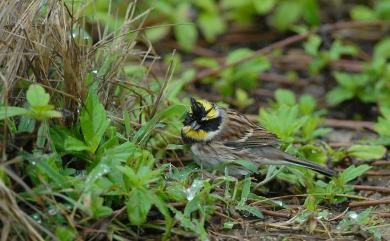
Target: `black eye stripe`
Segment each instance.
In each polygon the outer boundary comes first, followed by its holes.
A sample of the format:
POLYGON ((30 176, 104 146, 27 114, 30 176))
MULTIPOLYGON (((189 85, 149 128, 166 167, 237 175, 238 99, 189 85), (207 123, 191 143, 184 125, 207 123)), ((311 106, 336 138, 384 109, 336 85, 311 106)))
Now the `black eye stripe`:
POLYGON ((208 120, 201 121, 199 124, 200 124, 200 129, 207 131, 214 131, 218 130, 221 123, 221 117, 216 117, 218 118, 215 118, 208 120))

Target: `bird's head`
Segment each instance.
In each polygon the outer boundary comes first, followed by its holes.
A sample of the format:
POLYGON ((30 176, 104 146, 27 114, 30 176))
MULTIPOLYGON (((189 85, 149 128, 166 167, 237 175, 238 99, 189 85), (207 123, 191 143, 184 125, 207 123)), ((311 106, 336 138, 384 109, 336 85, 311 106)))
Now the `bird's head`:
POLYGON ((197 100, 191 97, 191 106, 190 111, 187 112, 185 118, 181 132, 182 138, 185 143, 200 142, 208 142, 219 133, 221 127, 223 114, 222 109, 217 105, 206 100, 201 99, 197 100))

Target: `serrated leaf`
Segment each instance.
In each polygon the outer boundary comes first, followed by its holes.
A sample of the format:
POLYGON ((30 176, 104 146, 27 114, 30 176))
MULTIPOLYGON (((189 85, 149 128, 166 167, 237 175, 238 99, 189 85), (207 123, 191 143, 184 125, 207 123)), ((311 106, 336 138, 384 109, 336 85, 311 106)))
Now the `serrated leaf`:
POLYGON ((84 138, 85 142, 88 144, 90 153, 96 151, 103 136, 109 124, 104 106, 101 104, 99 99, 95 92, 96 92, 92 87, 89 91, 86 102, 85 107, 81 112, 80 119, 80 124, 84 138))
POLYGON ((383 146, 379 145, 353 145, 348 149, 348 153, 351 157, 352 156, 361 160, 373 160, 382 158, 385 154, 387 149, 383 146))
POLYGON ((126 203, 128 216, 131 224, 134 225, 140 225, 146 222, 147 216, 152 206, 153 196, 152 198, 149 192, 150 191, 143 189, 145 188, 135 188, 130 192, 129 197, 126 203))
POLYGON ((351 181, 360 176, 371 168, 370 166, 366 165, 361 165, 357 167, 356 168, 353 164, 352 166, 350 166, 341 173, 338 178, 341 182, 341 183, 345 184, 351 181))
POLYGON ((289 106, 293 106, 296 102, 295 94, 291 91, 286 89, 277 89, 275 92, 275 98, 278 104, 284 104, 289 106))

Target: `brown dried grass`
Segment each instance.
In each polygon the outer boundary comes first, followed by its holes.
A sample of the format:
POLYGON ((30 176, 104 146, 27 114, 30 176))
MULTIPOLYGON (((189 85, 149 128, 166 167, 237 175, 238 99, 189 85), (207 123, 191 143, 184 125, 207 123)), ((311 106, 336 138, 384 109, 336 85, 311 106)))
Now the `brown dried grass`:
MULTIPOLYGON (((138 36, 148 11, 136 16, 135 4, 130 4, 126 12, 123 24, 116 30, 112 32, 98 28, 98 36, 95 44, 90 40, 85 41, 81 34, 90 24, 87 19, 83 17, 83 11, 86 5, 82 5, 74 11, 64 1, 56 0, 23 0, 19 1, 11 0, 0 0, 0 103, 4 105, 19 106, 25 103, 24 96, 26 85, 33 83, 38 83, 45 87, 51 97, 51 104, 73 114, 73 119, 66 124, 73 124, 77 119, 77 115, 84 102, 88 88, 87 78, 88 74, 105 66, 106 71, 99 75, 95 75, 93 81, 98 82, 99 88, 99 94, 104 105, 113 112, 122 113, 122 108, 130 108, 138 97, 141 102, 144 97, 134 92, 134 98, 129 97, 129 92, 113 105, 114 92, 118 84, 130 88, 134 86, 146 86, 146 84, 135 83, 121 73, 123 65, 131 61, 141 65, 152 50, 150 43, 146 43, 147 51, 134 51, 137 41, 142 39, 138 36)), ((30 218, 21 208, 15 198, 16 194, 12 190, 14 185, 24 188, 27 192, 31 191, 26 184, 20 185, 24 181, 14 173, 14 177, 20 181, 18 185, 0 180, 0 214, 1 240, 44 240, 43 232, 55 239, 55 237, 30 218)), ((6 143, 7 129, 0 127, 4 130, 2 144, 6 143)), ((4 166, 0 166, 0 173, 4 171, 8 174, 4 166)), ((2 163, 6 163, 4 154, 2 163)))

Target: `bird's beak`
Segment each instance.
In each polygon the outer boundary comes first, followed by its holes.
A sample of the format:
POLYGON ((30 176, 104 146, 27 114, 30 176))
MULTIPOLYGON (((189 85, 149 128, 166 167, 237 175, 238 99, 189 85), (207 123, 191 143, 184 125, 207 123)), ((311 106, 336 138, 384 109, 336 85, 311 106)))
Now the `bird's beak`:
POLYGON ((195 121, 194 120, 191 124, 191 128, 194 130, 198 130, 200 127, 200 125, 195 121))

